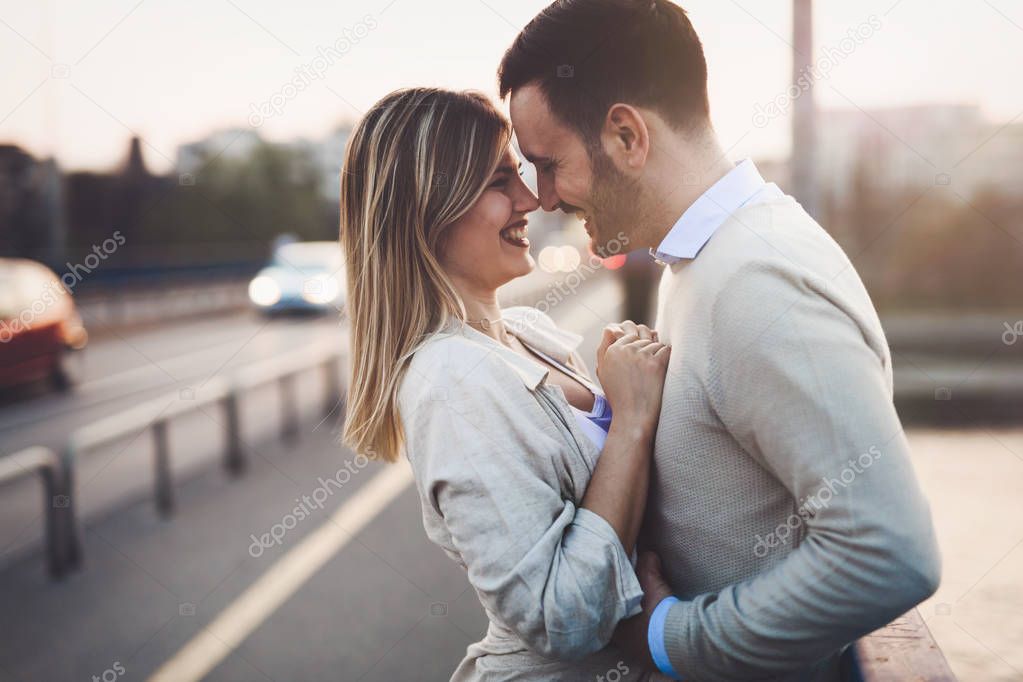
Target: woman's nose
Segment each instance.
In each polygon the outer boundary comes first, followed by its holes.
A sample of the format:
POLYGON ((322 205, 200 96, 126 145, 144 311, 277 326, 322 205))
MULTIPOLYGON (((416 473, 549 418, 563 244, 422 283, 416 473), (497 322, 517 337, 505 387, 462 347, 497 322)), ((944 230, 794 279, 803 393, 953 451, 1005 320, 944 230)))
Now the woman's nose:
POLYGON ((537 197, 528 186, 524 186, 517 199, 515 208, 518 211, 526 213, 534 211, 540 207, 540 203, 537 197))

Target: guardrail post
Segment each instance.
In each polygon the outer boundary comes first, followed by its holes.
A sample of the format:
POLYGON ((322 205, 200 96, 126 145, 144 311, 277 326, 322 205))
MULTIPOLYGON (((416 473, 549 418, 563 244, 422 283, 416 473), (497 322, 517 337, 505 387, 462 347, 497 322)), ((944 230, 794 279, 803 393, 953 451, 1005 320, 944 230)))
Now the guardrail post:
POLYGON ((324 415, 328 416, 333 413, 339 404, 342 398, 340 383, 340 357, 337 355, 331 355, 324 363, 325 398, 324 411, 324 415))
POLYGON ((232 390, 223 400, 226 422, 226 438, 225 467, 232 475, 239 475, 246 469, 246 462, 242 446, 238 398, 237 393, 232 390))
POLYGON ((40 472, 43 484, 46 548, 49 571, 52 577, 59 578, 64 574, 66 561, 61 546, 61 532, 58 511, 59 505, 65 503, 70 504, 70 497, 61 497, 59 491, 61 489, 60 480, 61 475, 59 470, 45 465, 40 472))
POLYGON ((154 472, 155 498, 157 510, 163 516, 169 516, 173 513, 174 507, 173 486, 171 477, 169 457, 169 441, 166 421, 162 420, 153 423, 155 467, 154 472))
POLYGON ((82 562, 82 551, 78 525, 74 510, 75 499, 74 479, 75 447, 72 440, 67 446, 62 454, 60 466, 56 476, 55 494, 48 502, 53 512, 54 532, 56 536, 56 556, 53 564, 56 570, 55 576, 61 576, 80 567, 82 562))
POLYGON ((116 292, 112 302, 113 311, 111 315, 111 324, 122 324, 129 318, 128 309, 129 304, 127 298, 122 291, 116 292))
POLYGON ((65 494, 65 481, 63 461, 49 448, 35 445, 0 459, 0 485, 5 485, 23 478, 38 475, 42 486, 45 555, 47 567, 52 578, 61 578, 71 567, 77 566, 80 553, 73 542, 73 520, 70 494, 65 494))
POLYGON ((297 440, 299 429, 299 421, 294 382, 295 374, 284 374, 279 379, 281 410, 282 411, 281 436, 283 440, 290 442, 297 440))

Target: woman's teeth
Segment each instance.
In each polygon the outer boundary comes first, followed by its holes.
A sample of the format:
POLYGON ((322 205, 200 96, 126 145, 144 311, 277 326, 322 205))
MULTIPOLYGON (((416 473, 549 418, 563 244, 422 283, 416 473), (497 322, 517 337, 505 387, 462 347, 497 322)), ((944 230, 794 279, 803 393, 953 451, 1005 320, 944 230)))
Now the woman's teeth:
POLYGON ((529 242, 527 236, 527 228, 523 226, 512 227, 504 228, 500 233, 501 238, 505 241, 513 245, 521 247, 529 247, 529 242))

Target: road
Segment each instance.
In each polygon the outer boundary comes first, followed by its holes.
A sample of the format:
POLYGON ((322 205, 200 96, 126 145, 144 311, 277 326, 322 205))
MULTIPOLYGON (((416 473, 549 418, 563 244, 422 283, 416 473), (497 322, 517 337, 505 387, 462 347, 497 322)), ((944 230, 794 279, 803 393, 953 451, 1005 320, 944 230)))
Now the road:
MULTIPOLYGON (((470 643, 482 635, 486 621, 463 573, 425 538, 415 490, 397 468, 363 462, 337 444, 337 419, 321 420, 321 377, 311 376, 300 391, 306 418, 298 445, 285 445, 277 439, 277 404, 271 391, 247 397, 243 416, 250 469, 238 480, 218 468, 220 425, 202 414, 172 430, 179 498, 176 516, 165 521, 155 513, 150 494, 151 459, 146 438, 123 443, 82 463, 79 498, 85 518, 83 570, 58 583, 48 580, 37 548, 39 495, 32 482, 0 491, 0 540, 7 549, 0 560, 0 682, 19 680, 148 679, 273 680, 445 680, 470 643)), ((1023 680, 1023 582, 1023 432, 1018 427, 951 430, 910 427, 907 432, 920 481, 931 503, 944 560, 943 586, 920 610, 961 680, 1023 680)), ((265 320, 241 314, 105 338, 90 349, 84 385, 72 396, 48 396, 0 407, 0 452, 35 443, 58 446, 75 427, 154 398, 181 399, 181 390, 201 391, 205 381, 266 358, 298 352, 312 343, 341 341, 338 325, 329 319, 265 320)), ((592 358, 601 324, 618 317, 620 296, 613 282, 599 275, 550 311, 562 326, 585 332, 584 357, 592 358)))

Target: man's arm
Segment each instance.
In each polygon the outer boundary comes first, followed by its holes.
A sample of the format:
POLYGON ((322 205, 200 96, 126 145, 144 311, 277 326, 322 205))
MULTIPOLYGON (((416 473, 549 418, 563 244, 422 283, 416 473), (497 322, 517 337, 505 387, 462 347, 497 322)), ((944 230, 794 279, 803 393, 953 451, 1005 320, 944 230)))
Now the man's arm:
POLYGON ((776 564, 750 580, 667 607, 663 625, 664 652, 682 679, 749 679, 810 667, 850 642, 892 620, 936 591, 941 564, 928 511, 911 465, 907 443, 893 405, 882 362, 839 299, 820 293, 786 268, 754 264, 733 275, 715 304, 707 386, 713 407, 730 434, 790 491, 796 507, 793 517, 776 531, 777 543, 768 538, 749 538, 751 558, 768 556, 786 532, 794 542, 800 529, 805 533, 798 547, 776 564))

